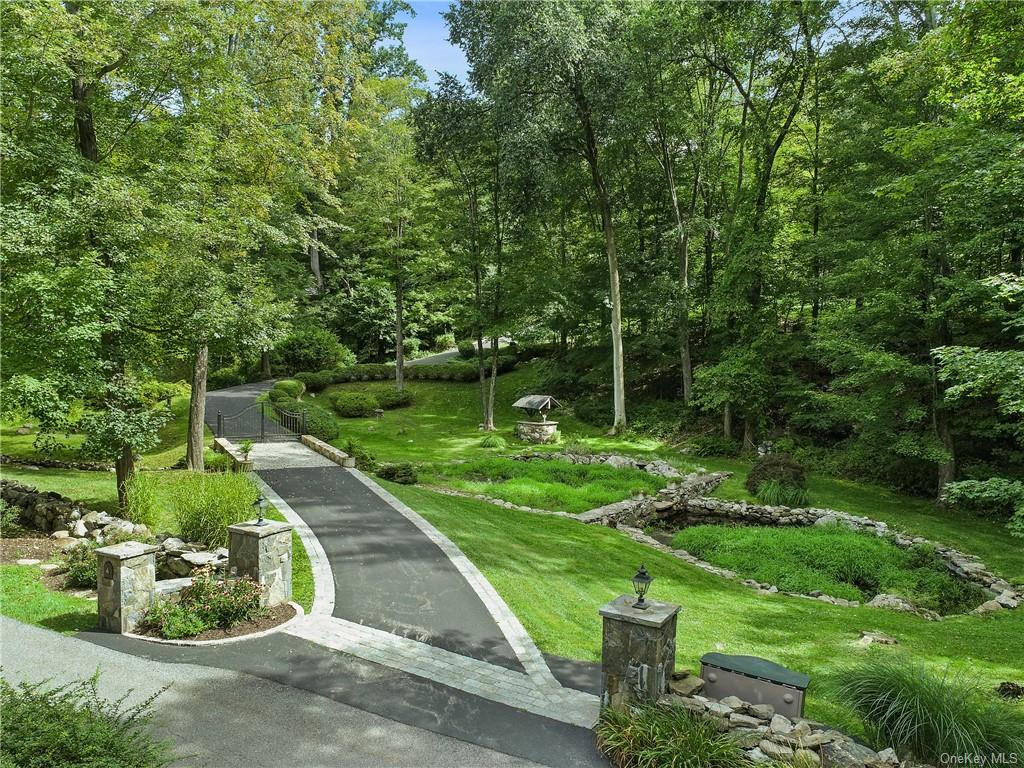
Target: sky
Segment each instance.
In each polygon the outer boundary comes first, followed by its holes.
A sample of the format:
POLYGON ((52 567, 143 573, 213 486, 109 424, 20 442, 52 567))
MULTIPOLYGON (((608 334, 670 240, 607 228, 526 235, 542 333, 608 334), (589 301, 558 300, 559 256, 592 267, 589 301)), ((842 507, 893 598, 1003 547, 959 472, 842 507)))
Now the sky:
POLYGON ((447 71, 464 80, 468 69, 468 65, 462 51, 448 42, 447 26, 441 15, 451 4, 446 0, 442 2, 419 1, 410 3, 416 13, 415 18, 403 13, 400 18, 408 23, 404 35, 404 42, 409 55, 421 65, 426 72, 431 85, 437 82, 437 71, 447 71))

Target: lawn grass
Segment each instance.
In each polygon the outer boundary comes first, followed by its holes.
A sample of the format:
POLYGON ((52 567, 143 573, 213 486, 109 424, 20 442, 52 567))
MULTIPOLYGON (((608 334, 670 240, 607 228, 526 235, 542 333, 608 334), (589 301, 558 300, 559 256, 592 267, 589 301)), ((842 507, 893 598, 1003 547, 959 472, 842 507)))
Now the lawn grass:
POLYGON ((40 568, 33 566, 1 565, 0 570, 0 609, 4 615, 23 622, 37 625, 66 634, 71 634, 93 628, 97 625, 97 606, 95 601, 49 590, 42 581, 40 568))
POLYGON ((761 595, 735 582, 727 581, 637 543, 613 529, 495 507, 475 500, 446 497, 425 489, 387 484, 388 489, 448 535, 489 579, 543 651, 573 658, 598 661, 601 650, 601 621, 597 608, 620 594, 631 592, 630 577, 643 562, 655 577, 651 597, 681 604, 677 645, 677 665, 696 670, 701 654, 712 651, 763 656, 811 675, 807 716, 856 731, 858 721, 832 688, 847 666, 871 653, 899 655, 940 671, 949 666, 967 669, 977 682, 989 689, 1004 680, 1024 680, 1024 657, 1020 652, 1020 637, 1024 635, 1024 611, 1003 611, 987 616, 960 616, 936 624, 911 615, 865 607, 847 608, 781 595, 761 595), (855 645, 861 630, 877 630, 895 637, 900 644, 869 651, 855 645))
POLYGON ((666 485, 664 479, 636 469, 620 469, 605 465, 579 465, 557 460, 533 461, 528 462, 498 457, 491 457, 460 463, 431 465, 420 480, 429 484, 440 484, 472 494, 484 494, 517 504, 543 509, 577 513, 627 498, 640 492, 653 494, 666 485))
POLYGON ((881 537, 835 525, 797 528, 697 526, 682 529, 673 539, 673 547, 686 550, 699 558, 734 571, 743 577, 775 585, 782 591, 808 594, 816 590, 847 600, 867 601, 879 593, 897 594, 924 608, 943 614, 966 613, 988 599, 982 588, 954 577, 929 548, 903 549, 881 537))

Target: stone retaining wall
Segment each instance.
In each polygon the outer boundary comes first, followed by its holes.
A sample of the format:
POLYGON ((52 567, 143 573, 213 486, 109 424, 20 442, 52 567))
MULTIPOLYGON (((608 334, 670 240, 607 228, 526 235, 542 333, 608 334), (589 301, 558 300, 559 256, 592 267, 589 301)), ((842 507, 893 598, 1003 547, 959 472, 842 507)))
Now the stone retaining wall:
POLYGON ((301 435, 300 439, 303 444, 317 453, 322 456, 345 468, 355 468, 355 459, 346 453, 324 441, 317 438, 311 435, 301 435))
POLYGON ((8 465, 31 466, 45 468, 70 469, 85 471, 113 471, 113 466, 105 463, 81 461, 65 461, 53 459, 41 458, 25 459, 4 454, 0 454, 0 465, 8 465))
POLYGON ((521 461, 548 460, 560 460, 575 464, 604 464, 618 468, 630 468, 642 470, 651 474, 671 479, 681 480, 685 477, 680 471, 664 460, 635 458, 613 454, 580 454, 564 452, 529 452, 509 456, 508 458, 521 461))

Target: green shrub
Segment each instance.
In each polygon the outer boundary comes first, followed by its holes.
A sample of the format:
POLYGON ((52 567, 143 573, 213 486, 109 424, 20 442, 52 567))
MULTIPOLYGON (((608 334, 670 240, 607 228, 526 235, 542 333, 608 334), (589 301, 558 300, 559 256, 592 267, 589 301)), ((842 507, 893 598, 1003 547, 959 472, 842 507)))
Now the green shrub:
POLYGON ((979 587, 954 577, 936 557, 927 558, 928 549, 905 550, 878 536, 852 530, 837 524, 799 528, 696 526, 681 530, 673 539, 673 545, 714 564, 735 571, 743 577, 776 585, 782 591, 806 594, 818 590, 835 597, 862 602, 882 592, 901 595, 916 605, 945 614, 965 612, 985 601, 984 593, 979 587))
POLYGON ((222 453, 214 453, 204 458, 204 467, 206 471, 215 473, 220 472, 227 472, 232 470, 234 462, 230 455, 222 453))
POLYGON ((774 481, 779 485, 787 488, 806 489, 806 479, 802 466, 786 453, 772 453, 761 457, 757 460, 746 478, 745 485, 749 493, 756 494, 762 484, 774 481))
POLYGON ((418 480, 416 469, 410 462, 401 462, 390 464, 382 464, 377 467, 376 474, 383 479, 396 483, 410 485, 415 484, 418 480))
POLYGON ((596 738, 599 749, 613 764, 622 768, 739 768, 746 765, 745 755, 735 740, 727 733, 723 733, 713 721, 683 708, 661 705, 647 705, 622 712, 609 707, 603 709, 596 728, 596 738))
POLYGON ((126 483, 126 509, 125 513, 128 520, 134 523, 146 525, 151 531, 155 528, 159 518, 156 506, 158 481, 151 473, 135 472, 126 483))
POLYGON ((1003 519, 1008 519, 1019 509, 1024 507, 1024 482, 997 477, 993 477, 985 480, 965 480, 948 483, 943 489, 942 501, 951 508, 957 511, 973 515, 1003 519))
POLYGON ((154 628, 164 639, 172 639, 193 638, 211 628, 202 618, 194 607, 176 602, 164 600, 158 600, 150 606, 143 619, 143 625, 154 628))
POLYGON ((351 439, 348 439, 343 448, 346 453, 355 460, 357 468, 365 472, 375 472, 377 465, 374 455, 351 439))
POLYGON ((572 403, 572 413, 580 420, 590 425, 601 427, 608 426, 612 423, 613 408, 611 400, 603 396, 595 395, 579 398, 572 403))
POLYGON ((314 372, 302 372, 294 374, 294 379, 303 383, 307 391, 314 393, 319 393, 333 382, 334 372, 329 370, 314 372))
POLYGON ((593 455, 593 450, 589 444, 576 440, 571 440, 566 442, 563 449, 565 453, 584 456, 593 455))
POLYGON ((87 680, 47 689, 48 683, 12 685, 0 679, 0 706, 3 712, 3 737, 0 741, 0 765, 22 768, 44 768, 76 766, 134 768, 159 768, 172 762, 169 744, 153 740, 149 733, 153 702, 162 691, 133 706, 125 707, 124 698, 111 702, 100 697, 97 688, 98 674, 87 680))
POLYGON ((283 401, 294 399, 283 389, 272 388, 267 394, 267 398, 271 403, 276 404, 283 401))
POLYGON ((349 418, 354 418, 371 416, 380 405, 376 397, 369 392, 357 391, 341 391, 334 394, 332 398, 332 404, 336 412, 341 416, 349 418))
POLYGON ((240 385, 245 383, 245 376, 234 367, 226 367, 215 370, 207 375, 207 390, 216 390, 240 385))
POLYGON ((27 532, 26 528, 22 525, 20 515, 20 509, 0 499, 0 531, 4 537, 12 538, 24 536, 27 532))
POLYGON ((909 754, 918 760, 938 765, 943 755, 1006 755, 1024 752, 1024 713, 973 683, 964 675, 950 673, 938 674, 905 658, 889 659, 876 656, 845 672, 841 677, 840 696, 861 716, 878 749, 891 746, 902 755, 909 754))
POLYGON ((765 504, 772 506, 805 507, 810 500, 806 489, 784 485, 777 481, 772 480, 759 484, 755 496, 765 504))
POLYGON ((454 334, 450 333, 444 333, 435 337, 432 348, 438 352, 443 352, 456 347, 456 340, 454 334))
POLYGON ((259 495, 258 489, 252 479, 245 474, 233 473, 215 474, 190 472, 181 477, 171 488, 171 502, 181 535, 185 540, 201 542, 211 548, 226 547, 228 543, 227 526, 253 518, 253 505, 259 495))
POLYGON ((481 439, 480 446, 484 448, 499 449, 505 449, 507 445, 506 440, 496 433, 490 433, 481 439))
MULTIPOLYGON (((384 364, 355 364, 336 371, 333 377, 333 383, 344 383, 356 381, 381 381, 395 378, 395 365, 386 363, 384 364)), ((405 372, 418 368, 423 366, 410 366, 405 372)))
POLYGON ((457 347, 459 355, 462 359, 473 359, 477 354, 477 345, 475 340, 462 340, 457 343, 457 347))
POLYGON ((691 438, 688 443, 688 453, 698 457, 716 457, 731 458, 738 457, 741 452, 741 446, 738 441, 722 436, 702 435, 691 438))
POLYGON ((298 400, 305 391, 305 386, 303 382, 296 379, 286 379, 275 382, 273 389, 284 393, 289 397, 298 400))
POLYGON ((265 614, 265 609, 260 605, 264 588, 248 576, 233 580, 218 579, 211 571, 201 571, 193 577, 193 583, 181 591, 178 603, 194 609, 202 620, 211 627, 228 628, 247 621, 251 621, 265 614))
POLYGON ((318 371, 344 365, 349 365, 355 362, 354 354, 340 343, 331 332, 321 328, 310 328, 294 332, 277 345, 274 350, 274 356, 279 366, 291 374, 300 371, 318 371))
POLYGON ((95 553, 96 546, 95 542, 89 541, 88 543, 80 544, 64 552, 62 556, 62 565, 65 576, 65 585, 70 587, 96 589, 97 585, 97 557, 95 553))
POLYGON ((386 409, 390 409, 411 406, 414 400, 413 394, 410 390, 406 389, 399 391, 391 387, 386 389, 382 389, 373 393, 381 408, 386 409))

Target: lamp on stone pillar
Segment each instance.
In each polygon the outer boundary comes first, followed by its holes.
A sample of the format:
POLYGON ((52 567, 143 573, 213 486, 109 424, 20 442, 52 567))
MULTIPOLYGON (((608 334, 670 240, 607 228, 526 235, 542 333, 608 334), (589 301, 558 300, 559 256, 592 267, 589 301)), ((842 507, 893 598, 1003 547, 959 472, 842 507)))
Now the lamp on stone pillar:
POLYGON ((653 580, 643 564, 642 563, 639 569, 632 579, 634 590, 638 597, 637 601, 633 605, 634 609, 643 610, 647 609, 649 604, 645 602, 645 596, 653 580))
POLYGON ((265 514, 268 504, 266 499, 261 493, 253 504, 257 511, 257 519, 254 525, 262 526, 266 524, 265 514))

